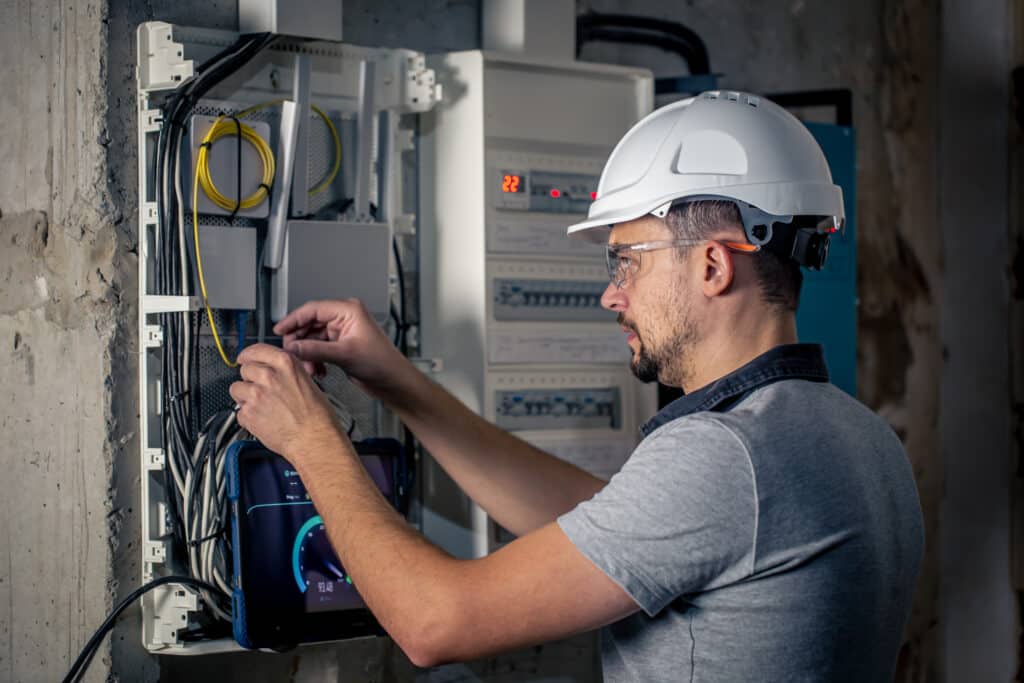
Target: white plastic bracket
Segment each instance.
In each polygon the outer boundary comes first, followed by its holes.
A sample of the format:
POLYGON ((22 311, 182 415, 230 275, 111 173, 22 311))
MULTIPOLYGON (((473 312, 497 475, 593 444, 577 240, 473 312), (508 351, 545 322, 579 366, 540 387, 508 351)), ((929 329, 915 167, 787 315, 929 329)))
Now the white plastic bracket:
POLYGON ((142 215, 144 221, 155 223, 157 220, 158 215, 157 210, 157 204, 154 202, 143 202, 140 208, 142 215))
POLYGON ((162 328, 158 325, 146 325, 144 333, 144 344, 145 348, 157 348, 163 345, 164 338, 162 328))
POLYGON ((146 541, 144 548, 144 561, 151 563, 165 563, 167 554, 167 544, 162 541, 146 541))
POLYGON ((434 70, 426 67, 425 58, 422 54, 407 57, 403 62, 405 67, 403 76, 400 80, 400 104, 404 112, 425 112, 433 108, 442 98, 442 90, 440 84, 436 83, 436 76, 434 70))
POLYGON ((202 309, 202 302, 200 297, 168 295, 148 295, 143 298, 142 304, 144 314, 151 314, 196 311, 202 309))
POLYGON ((415 235, 416 231, 415 224, 415 216, 411 214, 400 214, 392 218, 392 226, 393 230, 396 235, 415 235))
POLYGON ((414 366, 422 372, 430 374, 431 373, 438 373, 444 371, 444 366, 443 359, 439 358, 412 358, 410 360, 414 366))
POLYGON ((153 91, 175 88, 194 74, 194 61, 184 59, 184 44, 173 42, 173 26, 165 22, 154 21, 141 24, 138 31, 138 44, 140 71, 139 76, 140 89, 153 91))
POLYGON ((141 128, 143 133, 151 133, 158 132, 162 126, 163 120, 163 116, 161 111, 157 109, 146 109, 142 114, 141 128))
POLYGON ((152 642, 148 644, 151 649, 158 649, 169 646, 177 645, 180 641, 177 636, 177 632, 188 626, 189 614, 199 610, 199 599, 197 593, 191 588, 178 584, 169 584, 153 589, 153 603, 157 608, 153 613, 152 642))
POLYGON ((145 466, 148 471, 162 470, 165 465, 165 453, 162 449, 156 448, 150 448, 145 450, 145 466))

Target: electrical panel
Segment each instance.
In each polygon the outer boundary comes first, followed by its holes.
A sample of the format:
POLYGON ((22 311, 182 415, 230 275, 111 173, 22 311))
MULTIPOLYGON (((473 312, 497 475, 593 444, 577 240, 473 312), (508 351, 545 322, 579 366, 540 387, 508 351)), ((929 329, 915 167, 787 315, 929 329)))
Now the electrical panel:
MULTIPOLYGON (((233 440, 244 438, 236 425, 228 388, 239 376, 232 360, 247 343, 281 343, 272 333, 273 322, 308 299, 359 297, 405 348, 408 315, 400 260, 412 251, 414 190, 402 182, 414 150, 415 116, 434 107, 442 95, 422 54, 410 50, 366 48, 147 22, 138 27, 139 291, 139 368, 143 581, 184 574, 218 588, 217 596, 182 584, 163 584, 142 596, 143 643, 148 650, 171 654, 193 654, 238 649, 234 641, 217 636, 231 618, 230 549, 225 532, 224 455, 233 440)), ((244 2, 239 5, 243 27, 309 37, 340 37, 340 5, 310 0, 302 17, 279 2, 244 2)), ((337 369, 318 380, 354 439, 402 436, 396 420, 359 390, 337 369)))
MULTIPOLYGON (((434 56, 429 63, 450 92, 455 87, 460 95, 425 116, 420 158, 421 246, 423 260, 436 266, 421 273, 422 347, 425 354, 445 361, 436 379, 479 414, 532 443, 601 477, 611 477, 639 441, 638 424, 656 410, 655 388, 642 385, 629 372, 630 351, 614 314, 599 305, 609 280, 601 246, 567 238, 566 227, 585 215, 595 196, 603 164, 622 135, 653 107, 653 82, 647 70, 574 62, 545 63, 513 54, 473 51, 434 56)), ((451 513, 445 519, 423 518, 424 532, 458 556, 484 555, 508 538, 478 508, 472 507, 455 524, 451 513)), ((425 474, 441 486, 446 475, 429 469, 425 474)))

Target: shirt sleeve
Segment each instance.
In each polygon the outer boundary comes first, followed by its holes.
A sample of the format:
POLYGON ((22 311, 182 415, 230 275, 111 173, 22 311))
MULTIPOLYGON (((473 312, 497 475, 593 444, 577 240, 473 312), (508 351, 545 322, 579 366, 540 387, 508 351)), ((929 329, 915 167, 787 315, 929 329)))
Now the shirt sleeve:
POLYGON ((571 541, 587 558, 624 589, 648 615, 653 616, 679 596, 708 590, 741 580, 753 573, 758 510, 755 477, 746 447, 734 432, 710 416, 687 416, 663 426, 643 441, 620 471, 597 495, 560 517, 557 522, 571 541))

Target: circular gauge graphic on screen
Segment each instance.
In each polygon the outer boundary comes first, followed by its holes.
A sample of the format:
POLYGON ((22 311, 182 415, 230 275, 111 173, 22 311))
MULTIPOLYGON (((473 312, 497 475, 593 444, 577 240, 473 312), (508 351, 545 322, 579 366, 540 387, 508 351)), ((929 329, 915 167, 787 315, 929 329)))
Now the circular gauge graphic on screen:
POLYGON ((342 609, 361 605, 362 601, 331 546, 321 516, 317 515, 307 520, 298 531, 293 544, 292 561, 294 577, 299 591, 304 594, 306 609, 312 611, 342 609))

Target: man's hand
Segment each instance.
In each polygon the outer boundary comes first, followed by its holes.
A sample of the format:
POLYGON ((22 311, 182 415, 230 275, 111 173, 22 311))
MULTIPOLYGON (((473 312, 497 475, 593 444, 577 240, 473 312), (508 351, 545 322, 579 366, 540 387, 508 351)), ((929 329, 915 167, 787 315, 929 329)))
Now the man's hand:
POLYGON ((389 389, 394 388, 403 369, 414 369, 394 346, 358 300, 349 299, 334 301, 311 301, 293 311, 274 326, 274 333, 283 336, 285 350, 299 359, 310 374, 322 373, 327 362, 339 366, 354 380, 379 398, 388 398, 389 389))
POLYGON ((237 416, 239 424, 253 434, 268 448, 284 456, 294 463, 294 454, 305 452, 302 444, 327 439, 337 439, 341 431, 336 424, 333 411, 320 389, 315 385, 296 359, 286 352, 266 344, 256 344, 245 349, 238 357, 242 380, 231 385, 230 395, 240 407, 237 416))

